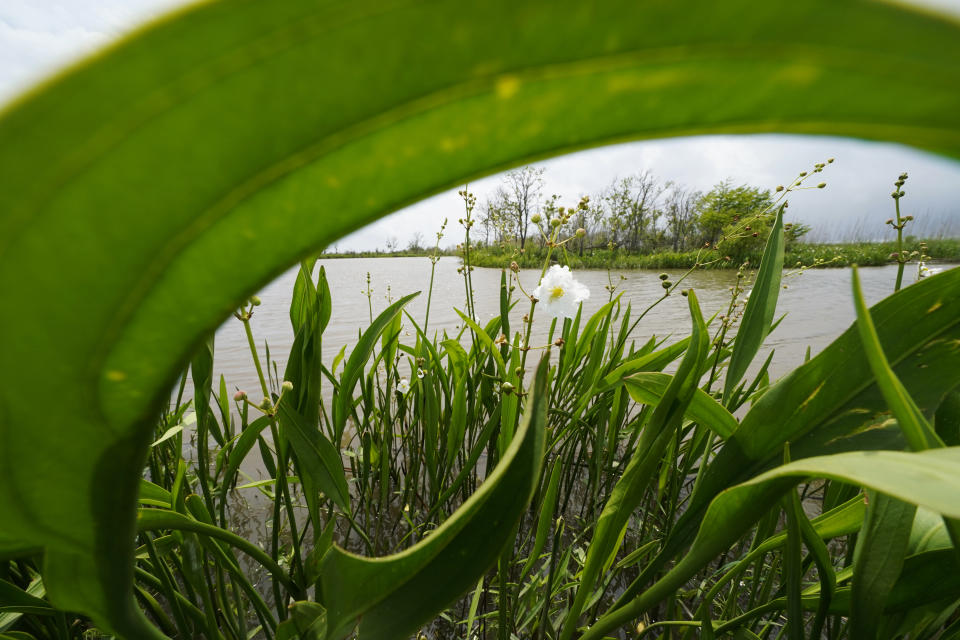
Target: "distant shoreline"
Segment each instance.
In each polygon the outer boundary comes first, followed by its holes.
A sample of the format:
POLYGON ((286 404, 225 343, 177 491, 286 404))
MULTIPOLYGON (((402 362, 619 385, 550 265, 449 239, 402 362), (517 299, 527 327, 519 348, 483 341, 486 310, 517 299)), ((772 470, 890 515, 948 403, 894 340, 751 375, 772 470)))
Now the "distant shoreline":
MULTIPOLYGON (((640 269, 690 268, 696 264, 698 256, 708 269, 736 269, 747 259, 753 268, 759 265, 760 255, 749 255, 727 260, 719 254, 693 251, 681 252, 664 251, 646 254, 629 252, 624 250, 595 249, 585 252, 582 257, 574 252, 554 252, 552 258, 576 268, 633 270, 640 269)), ((880 266, 897 263, 889 256, 897 250, 894 242, 855 242, 820 244, 798 243, 788 249, 784 258, 784 267, 840 268, 856 264, 862 266, 880 266)), ((515 261, 522 268, 534 268, 543 265, 544 252, 538 246, 521 254, 513 250, 496 247, 479 247, 471 249, 470 262, 474 267, 507 268, 515 261)), ((926 243, 930 264, 960 263, 960 238, 943 239, 911 239, 903 243, 908 251, 918 250, 921 242, 926 243)), ((454 250, 407 250, 393 252, 377 251, 325 253, 320 255, 319 259, 375 258, 428 258, 433 255, 461 259, 459 252, 454 250)), ((917 263, 917 257, 913 257, 908 265, 917 263)))

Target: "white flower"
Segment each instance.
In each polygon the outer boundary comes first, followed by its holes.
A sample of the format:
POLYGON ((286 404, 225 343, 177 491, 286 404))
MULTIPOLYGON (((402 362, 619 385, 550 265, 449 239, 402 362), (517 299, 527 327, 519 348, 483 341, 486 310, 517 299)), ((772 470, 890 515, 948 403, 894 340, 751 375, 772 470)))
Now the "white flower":
POLYGON ((575 280, 567 266, 552 265, 549 269, 532 295, 543 304, 547 313, 554 317, 574 317, 581 302, 589 298, 590 293, 587 287, 575 280))
POLYGON ((402 394, 406 394, 410 389, 410 384, 407 378, 403 377, 398 381, 396 388, 397 391, 402 394))
POLYGON ((923 278, 938 273, 943 270, 940 268, 931 268, 926 266, 925 262, 920 262, 918 268, 918 278, 923 278))
POLYGON ((422 368, 418 368, 417 371, 417 377, 421 379, 425 376, 425 372, 422 368))

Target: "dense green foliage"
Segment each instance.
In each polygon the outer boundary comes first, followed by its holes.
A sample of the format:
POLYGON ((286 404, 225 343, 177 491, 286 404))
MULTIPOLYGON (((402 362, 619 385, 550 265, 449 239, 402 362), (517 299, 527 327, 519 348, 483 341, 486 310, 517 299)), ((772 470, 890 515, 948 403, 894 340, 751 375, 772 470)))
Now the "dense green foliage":
POLYGON ((140 33, 11 105, 0 117, 0 290, 17 312, 0 314, 0 633, 8 638, 79 637, 92 625, 123 638, 199 637, 338 638, 370 623, 369 637, 402 638, 476 585, 449 622, 466 637, 480 623, 487 634, 600 638, 646 617, 710 634, 771 634, 788 611, 784 634, 797 639, 811 630, 839 637, 955 635, 958 588, 953 539, 960 456, 928 434, 953 432, 960 319, 960 274, 954 271, 921 280, 871 309, 875 328, 850 329, 825 351, 774 385, 762 373, 715 397, 729 351, 749 350, 765 335, 772 291, 751 296, 752 337, 729 342, 732 313, 711 329, 690 294, 692 337, 673 346, 627 339, 636 316, 627 302, 614 299, 597 314, 554 326, 554 357, 527 386, 529 323, 507 327, 508 283, 500 317, 481 327, 466 295, 462 343, 424 330, 401 342, 405 297, 376 317, 345 359, 324 363, 320 347, 333 304, 322 280, 305 267, 290 313, 297 335, 282 377, 255 357, 263 397, 259 419, 242 396, 237 419, 223 384, 214 384, 208 334, 232 312, 244 323, 255 305, 250 293, 289 265, 384 213, 465 180, 545 155, 621 139, 708 132, 787 131, 884 138, 960 157, 960 29, 956 22, 882 3, 486 3, 401 4, 241 0, 199 5, 140 33), (270 472, 271 539, 265 550, 229 529, 232 488, 251 450, 270 472), (191 358, 196 428, 181 405, 156 426, 169 392, 191 358), (792 488, 809 476, 824 477, 821 512, 810 518, 792 488), (398 359, 427 371, 395 394, 398 359), (675 375, 627 383, 632 373, 654 374, 679 359, 675 375), (191 437, 197 442, 195 462, 181 456, 191 437), (255 573, 270 574, 261 593, 255 573))

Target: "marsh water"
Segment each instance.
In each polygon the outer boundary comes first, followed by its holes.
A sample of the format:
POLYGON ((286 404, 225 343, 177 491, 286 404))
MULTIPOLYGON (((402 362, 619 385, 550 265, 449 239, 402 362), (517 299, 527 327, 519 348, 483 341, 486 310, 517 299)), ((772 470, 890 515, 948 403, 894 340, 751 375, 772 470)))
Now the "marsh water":
MULTIPOLYGON (((371 307, 374 318, 393 301, 411 292, 423 291, 405 307, 418 324, 423 327, 432 265, 428 258, 359 258, 321 260, 317 265, 325 268, 333 302, 331 319, 323 337, 324 360, 328 367, 345 344, 348 353, 370 321, 371 307), (367 297, 367 273, 372 293, 367 297)), ((850 326, 854 319, 850 269, 816 269, 785 276, 777 313, 787 315, 767 340, 757 360, 761 362, 771 349, 775 351, 770 370, 773 381, 803 363, 808 346, 814 356, 850 326)), ((269 344, 271 359, 282 374, 293 338, 288 310, 298 269, 291 269, 259 293, 263 305, 256 308, 251 325, 263 358, 263 344, 269 344)), ((608 283, 612 281, 623 301, 632 304, 634 317, 659 299, 663 292, 657 271, 639 270, 625 271, 578 270, 573 275, 590 289, 590 298, 583 304, 585 318, 609 300, 608 283)), ((259 399, 259 384, 242 324, 232 318, 216 332, 215 370, 225 376, 229 390, 242 389, 259 399)), ((442 257, 436 266, 427 336, 446 331, 455 336, 462 323, 454 308, 465 309, 465 288, 459 258, 442 257)), ((686 299, 675 293, 651 310, 631 335, 640 345, 651 336, 681 338, 691 331, 686 299)), ((695 289, 705 317, 725 312, 737 277, 736 270, 695 271, 686 278, 683 287, 695 289)), ((499 313, 500 269, 476 268, 472 274, 477 321, 482 325, 499 313)), ((896 269, 894 265, 861 269, 864 296, 871 305, 893 292, 896 269)), ((531 347, 545 344, 551 320, 541 311, 535 314, 531 347)), ((540 270, 520 270, 520 285, 528 292, 536 288, 540 270)), ((522 302, 514 307, 510 324, 515 331, 530 306, 522 302)), ((412 324, 405 319, 401 342, 412 343, 416 340, 412 324)), ((916 280, 916 265, 908 265, 903 284, 908 285, 916 280)), ((670 269, 669 276, 674 282, 684 272, 670 269)), ((746 279, 748 289, 755 272, 748 272, 746 279)))

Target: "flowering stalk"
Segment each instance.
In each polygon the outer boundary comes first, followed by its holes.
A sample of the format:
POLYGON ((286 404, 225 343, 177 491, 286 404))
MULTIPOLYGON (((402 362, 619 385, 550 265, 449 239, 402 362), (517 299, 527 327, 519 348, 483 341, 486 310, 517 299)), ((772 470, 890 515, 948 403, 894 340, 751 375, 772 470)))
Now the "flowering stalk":
MULTIPOLYGON (((250 307, 234 314, 243 324, 264 398, 259 408, 269 417, 272 436, 277 457, 277 471, 275 480, 278 486, 274 496, 274 525, 272 529, 272 557, 276 558, 279 554, 279 540, 281 513, 281 507, 285 506, 293 540, 298 540, 297 526, 287 482, 287 472, 288 462, 285 449, 279 434, 279 429, 276 419, 276 406, 271 402, 269 389, 264 376, 250 323, 254 307, 260 304, 260 298, 254 295, 250 300, 250 307)), ((294 559, 293 566, 300 579, 296 582, 302 583, 303 567, 298 544, 293 544, 294 559)), ((273 589, 276 602, 283 602, 277 577, 273 577, 273 589)), ((285 381, 282 393, 290 389, 289 383, 285 381)), ((285 609, 278 607, 281 618, 285 617, 285 609)), ((299 597, 303 594, 288 594, 299 597)))
POLYGON ((908 177, 907 173, 905 172, 900 175, 895 183, 895 189, 890 195, 894 199, 896 216, 896 220, 888 219, 887 222, 897 231, 897 249, 895 256, 898 264, 898 268, 894 292, 899 291, 902 285, 903 275, 906 263, 909 258, 905 254, 903 247, 903 229, 908 221, 913 221, 913 216, 902 216, 900 209, 900 199, 906 194, 901 188, 908 177))

